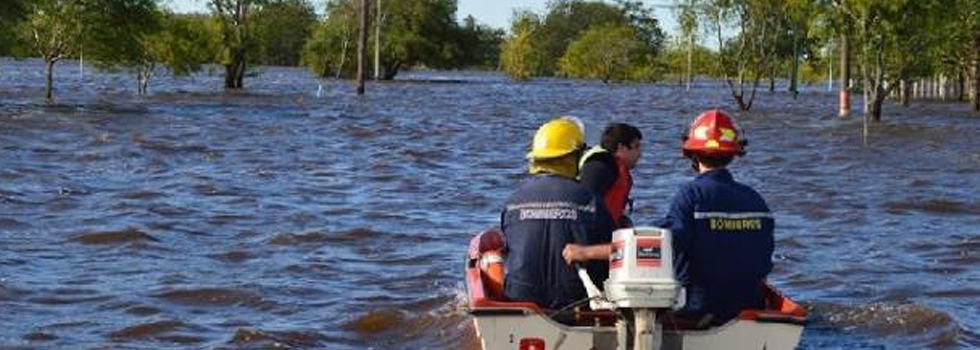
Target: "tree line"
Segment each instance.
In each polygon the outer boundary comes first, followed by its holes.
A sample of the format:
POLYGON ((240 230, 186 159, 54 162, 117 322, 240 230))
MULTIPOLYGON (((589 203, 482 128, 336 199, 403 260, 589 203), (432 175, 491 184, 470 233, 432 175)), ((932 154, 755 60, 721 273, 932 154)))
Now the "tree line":
MULTIPOLYGON (((152 74, 162 67, 175 76, 198 72, 206 64, 217 64, 225 69, 224 87, 230 89, 242 88, 249 67, 258 65, 309 66, 318 76, 350 78, 353 74, 353 63, 352 35, 356 34, 355 0, 331 0, 326 3, 327 12, 319 16, 310 0, 205 0, 210 11, 204 14, 176 14, 162 7, 160 0, 2 0, 0 4, 0 56, 39 57, 45 62, 45 96, 48 103, 53 103, 54 66, 63 59, 83 59, 103 70, 127 70, 137 77, 139 94, 146 95, 152 74)), ((378 17, 384 24, 379 27, 382 79, 392 79, 405 67, 460 68, 497 68, 497 50, 504 35, 504 31, 476 23, 474 17, 467 17, 461 25, 455 22, 456 0, 384 0, 385 7, 378 17)))
POLYGON ((614 3, 574 0, 554 0, 548 3, 547 13, 539 14, 528 11, 519 11, 514 14, 511 24, 510 34, 502 46, 500 55, 501 69, 514 79, 523 80, 538 76, 560 76, 577 78, 598 79, 605 81, 650 81, 658 79, 662 72, 661 65, 658 61, 666 36, 660 27, 652 8, 644 6, 641 1, 618 0, 614 3))
POLYGON ((850 111, 851 91, 863 95, 864 114, 872 121, 880 120, 883 101, 891 95, 907 106, 913 96, 940 96, 945 99, 963 101, 972 100, 973 109, 980 112, 980 0, 675 0, 671 6, 678 18, 679 30, 675 37, 665 38, 650 10, 638 2, 619 0, 614 3, 579 0, 552 0, 543 14, 524 11, 516 12, 501 52, 501 69, 515 79, 523 80, 538 76, 558 76, 599 79, 606 81, 640 81, 674 79, 690 88, 694 76, 717 78, 725 82, 736 105, 744 112, 751 109, 758 90, 766 85, 773 92, 777 78, 785 77, 795 98, 800 81, 815 82, 837 71, 841 97, 841 116, 850 111))
POLYGON ((758 89, 775 90, 775 81, 785 79, 795 96, 799 82, 815 82, 833 75, 840 92, 841 116, 850 112, 851 92, 862 95, 865 116, 872 121, 880 120, 883 101, 892 96, 906 106, 913 97, 932 97, 971 102, 974 110, 980 110, 980 0, 675 0, 671 6, 678 18, 679 32, 671 38, 664 34, 652 8, 637 0, 551 0, 543 13, 516 11, 507 32, 477 23, 472 16, 456 23, 456 0, 326 0, 320 14, 309 0, 203 0, 211 12, 204 14, 174 14, 162 8, 158 0, 4 0, 0 2, 0 55, 43 58, 46 69, 46 98, 52 100, 53 65, 65 58, 84 58, 101 69, 127 69, 138 77, 139 93, 145 94, 151 76, 160 66, 177 75, 197 72, 203 64, 217 64, 225 69, 225 88, 240 89, 249 67, 257 65, 305 65, 318 77, 355 78, 360 12, 364 11, 369 34, 366 43, 376 79, 392 79, 404 69, 419 67, 443 69, 473 68, 498 69, 518 81, 543 76, 597 79, 609 82, 675 80, 690 87, 695 75, 723 80, 740 110, 751 110, 758 89))
MULTIPOLYGON (((456 0, 368 0, 366 9, 368 21, 365 25, 373 30, 367 41, 367 46, 376 58, 368 61, 376 61, 378 79, 391 80, 404 68, 423 67, 444 69, 461 68, 497 69, 498 48, 504 37, 504 31, 480 24, 471 16, 465 17, 462 24, 456 22, 456 0)), ((325 19, 317 24, 303 50, 302 61, 319 77, 353 78, 356 73, 356 49, 359 24, 358 15, 361 10, 361 0, 328 0, 325 19)))

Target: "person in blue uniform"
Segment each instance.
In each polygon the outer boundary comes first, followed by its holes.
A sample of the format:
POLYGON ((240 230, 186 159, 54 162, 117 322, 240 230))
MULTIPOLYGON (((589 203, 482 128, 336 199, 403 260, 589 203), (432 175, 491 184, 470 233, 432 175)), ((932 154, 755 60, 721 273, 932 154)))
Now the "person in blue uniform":
MULTIPOLYGON (((687 290, 687 303, 676 315, 702 325, 723 323, 737 316, 742 309, 764 307, 761 285, 772 268, 774 219, 765 201, 753 188, 736 181, 727 167, 736 156, 744 155, 743 143, 731 117, 719 110, 710 110, 699 115, 690 126, 682 148, 697 174, 696 178, 682 186, 674 197, 668 213, 658 225, 672 231, 675 277, 687 290)), ((584 246, 573 244, 565 248, 563 255, 568 262, 592 259, 609 259, 610 245, 584 246)))
MULTIPOLYGON (((524 181, 510 197, 501 215, 501 229, 505 237, 506 265, 504 296, 513 301, 531 301, 544 308, 559 309, 586 298, 586 292, 575 267, 565 263, 561 251, 569 243, 589 245, 607 243, 611 240, 612 223, 600 197, 576 181, 579 159, 585 150, 584 131, 579 120, 563 116, 543 124, 535 134, 532 149, 528 154, 530 178, 524 181)), ((604 281, 609 273, 600 262, 590 262, 586 268, 594 281, 604 281)))

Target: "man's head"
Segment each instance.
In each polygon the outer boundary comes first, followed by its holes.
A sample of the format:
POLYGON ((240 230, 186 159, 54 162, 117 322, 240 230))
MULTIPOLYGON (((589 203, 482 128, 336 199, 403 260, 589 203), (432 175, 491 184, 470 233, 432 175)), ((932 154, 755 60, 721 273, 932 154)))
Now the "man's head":
POLYGON ((607 126, 603 133, 600 145, 605 149, 617 157, 625 161, 630 169, 634 168, 642 154, 640 146, 640 142, 642 139, 642 134, 639 129, 631 125, 622 123, 612 123, 607 126))
POLYGON ((585 135, 583 123, 575 117, 560 117, 549 121, 542 125, 536 132, 531 151, 526 155, 530 162, 529 172, 533 174, 542 173, 550 173, 574 179, 578 171, 578 160, 585 148, 585 135))
POLYGON ((691 124, 682 146, 683 154, 691 160, 696 171, 726 167, 732 161, 735 156, 742 156, 745 152, 743 146, 744 142, 732 118, 724 112, 719 110, 710 110, 699 115, 691 124))

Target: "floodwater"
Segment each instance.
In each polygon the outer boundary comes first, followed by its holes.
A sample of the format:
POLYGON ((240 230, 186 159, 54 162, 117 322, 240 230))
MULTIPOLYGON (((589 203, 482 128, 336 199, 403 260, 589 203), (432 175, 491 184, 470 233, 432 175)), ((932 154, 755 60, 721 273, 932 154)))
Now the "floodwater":
MULTIPOLYGON (((57 107, 42 106, 43 71, 40 62, 0 60, 0 349, 479 349, 470 320, 463 307, 462 260, 470 236, 498 222, 500 205, 523 177, 524 155, 537 124, 567 113, 585 119, 592 144, 608 121, 636 123, 644 133, 644 155, 636 172, 634 222, 647 225, 663 215, 672 192, 693 174, 676 149, 684 126, 702 109, 733 106, 724 84, 701 81, 691 93, 673 85, 606 85, 598 82, 553 80, 513 83, 498 75, 463 72, 418 72, 401 78, 430 80, 369 84, 367 96, 355 97, 352 82, 314 80, 301 68, 260 68, 242 93, 221 93, 221 74, 152 80, 150 98, 133 98, 135 83, 126 73, 98 74, 69 60, 57 65, 57 107)), ((732 167, 737 178, 757 188, 768 199, 777 221, 774 285, 813 310, 799 349, 978 349, 980 338, 980 118, 970 117, 966 104, 918 104, 907 109, 887 104, 884 123, 873 127, 869 146, 863 146, 860 118, 836 119, 835 95, 813 85, 795 101, 787 92, 761 92, 752 114, 737 118, 750 139, 749 154, 732 167)))

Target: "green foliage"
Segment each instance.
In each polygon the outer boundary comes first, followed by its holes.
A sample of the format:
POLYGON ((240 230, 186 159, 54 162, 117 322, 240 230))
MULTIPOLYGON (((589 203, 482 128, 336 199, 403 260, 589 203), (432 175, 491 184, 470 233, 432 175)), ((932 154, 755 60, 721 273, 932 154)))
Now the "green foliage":
POLYGON ((459 34, 457 35, 458 45, 460 52, 457 58, 455 66, 460 67, 470 67, 488 69, 494 69, 499 66, 500 50, 505 34, 503 30, 489 27, 489 26, 477 24, 476 20, 471 16, 467 16, 463 22, 463 26, 459 28, 459 34))
POLYGON ((559 61, 570 44, 580 35, 591 27, 614 23, 621 23, 625 21, 622 11, 613 5, 596 1, 564 0, 556 0, 549 3, 549 12, 543 17, 541 28, 535 31, 534 41, 542 56, 542 74, 547 75, 554 75, 559 69, 559 61))
POLYGON ((666 36, 659 26, 659 22, 655 16, 652 8, 644 6, 642 1, 616 0, 619 7, 626 19, 625 23, 635 30, 637 39, 641 41, 644 54, 656 56, 662 47, 666 36))
POLYGON ((22 46, 17 34, 18 25, 25 19, 29 9, 28 3, 24 0, 4 0, 0 2, 0 56, 16 54, 24 49, 18 49, 22 46))
POLYGON ((788 1, 780 0, 703 0, 700 14, 707 19, 719 45, 719 59, 724 77, 739 108, 744 111, 751 109, 759 83, 764 76, 772 73, 779 63, 780 46, 785 47, 787 32, 802 36, 799 23, 793 22, 787 6, 788 1), (728 30, 734 31, 734 35, 727 37, 722 34, 728 30))
MULTIPOLYGON (((434 68, 450 68, 458 64, 461 52, 457 38, 459 31, 455 20, 456 0, 384 0, 382 9, 381 38, 381 63, 383 79, 392 79, 404 67, 424 66, 434 68)), ((324 76, 354 77, 356 69, 356 40, 358 24, 357 14, 359 1, 349 0, 329 0, 327 8, 327 19, 318 26, 304 50, 303 60, 317 75, 324 76)), ((376 15, 374 6, 369 6, 369 26, 373 26, 376 15)), ((369 38, 368 48, 374 48, 373 29, 369 38)))
POLYGON ((540 26, 540 22, 538 18, 535 14, 528 12, 519 12, 514 15, 515 18, 512 22, 512 36, 501 45, 501 50, 500 67, 507 75, 516 80, 526 80, 533 76, 540 75, 541 60, 542 58, 540 52, 534 49, 533 36, 535 32, 540 26))
POLYGON ((84 39, 84 54, 100 69, 111 69, 118 66, 127 67, 136 67, 150 63, 153 59, 146 47, 149 37, 162 29, 161 19, 163 15, 157 7, 154 0, 99 0, 89 2, 84 15, 85 24, 84 39))
POLYGON ((225 67, 225 89, 237 89, 245 87, 243 82, 247 65, 249 52, 254 49, 253 44, 251 22, 254 13, 261 5, 266 4, 269 0, 207 0, 215 19, 219 25, 221 36, 222 50, 219 56, 219 63, 225 67))
POLYGON ((257 64, 270 65, 295 66, 299 64, 305 42, 309 38, 316 23, 317 17, 311 4, 306 0, 277 0, 261 7, 253 16, 253 26, 254 54, 249 57, 250 62, 257 64))
MULTIPOLYGON (((530 46, 534 48, 534 55, 525 53, 526 74, 517 74, 517 76, 553 75, 562 71, 560 60, 566 53, 570 44, 591 28, 610 25, 630 27, 633 32, 633 36, 639 44, 637 50, 650 61, 659 54, 665 37, 651 8, 643 6, 641 1, 618 0, 613 4, 597 1, 573 0, 557 0, 549 2, 548 11, 530 31, 525 25, 519 25, 516 21, 526 21, 528 16, 515 16, 512 21, 511 42, 504 45, 504 49, 530 46), (525 38, 525 34, 529 34, 529 38, 525 38), (518 34, 517 29, 523 30, 518 34)), ((645 67, 630 76, 653 76, 651 67, 645 67)), ((501 57, 504 70, 508 68, 503 61, 516 59, 515 52, 524 52, 519 50, 510 50, 509 57, 501 57)), ((512 70, 521 73, 521 68, 512 70)))
MULTIPOLYGON (((672 74, 676 80, 683 81, 687 69, 688 51, 691 45, 687 42, 682 42, 683 38, 678 38, 678 40, 670 42, 666 45, 662 53, 658 58, 659 64, 665 72, 672 74)), ((720 64, 720 59, 718 54, 707 47, 695 44, 691 53, 691 59, 694 70, 693 75, 698 76, 715 77, 720 78, 725 75, 720 64)))
POLYGON ((174 14, 166 13, 162 19, 162 30, 152 35, 146 42, 153 57, 160 63, 168 67, 174 75, 186 75, 200 70, 202 64, 215 61, 221 46, 220 39, 220 27, 208 15, 196 14, 174 14))
POLYGON ((85 3, 81 0, 36 0, 31 3, 27 19, 18 31, 24 40, 32 43, 36 54, 48 61, 56 61, 74 54, 80 49, 79 45, 82 35, 84 21, 82 17, 85 3))
POLYGON ((931 74, 935 68, 933 58, 943 35, 939 30, 943 22, 942 13, 947 10, 941 0, 856 0, 846 3, 845 12, 854 25, 856 60, 860 69, 864 87, 865 105, 865 115, 877 120, 880 118, 882 101, 898 84, 900 80, 919 77, 931 74))
POLYGON ((354 68, 351 63, 356 66, 355 56, 357 29, 357 4, 353 1, 332 1, 327 4, 328 19, 318 24, 314 30, 311 39, 306 42, 302 57, 303 64, 309 67, 318 77, 339 77, 347 72, 346 76, 353 76, 354 68))
POLYGON ((402 67, 421 65, 434 68, 451 68, 459 49, 454 39, 457 32, 457 26, 455 22, 456 0, 389 0, 384 3, 384 20, 382 24, 382 65, 385 78, 392 79, 402 67))
POLYGON ((560 68, 562 73, 575 78, 600 79, 605 82, 630 80, 633 72, 642 72, 643 63, 643 46, 632 27, 626 25, 606 24, 591 28, 585 32, 576 40, 570 44, 565 54, 560 61, 560 68))
POLYGON ((948 0, 942 2, 946 11, 940 12, 940 22, 935 30, 941 35, 937 39, 937 46, 932 50, 939 69, 945 73, 952 75, 961 73, 968 75, 974 64, 980 60, 979 53, 976 46, 980 46, 980 0, 948 0))

